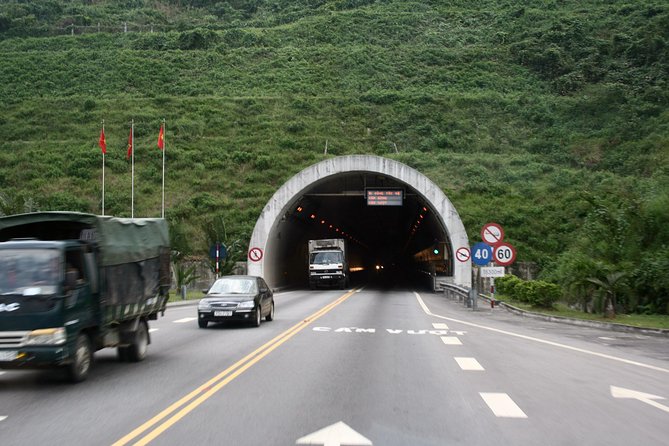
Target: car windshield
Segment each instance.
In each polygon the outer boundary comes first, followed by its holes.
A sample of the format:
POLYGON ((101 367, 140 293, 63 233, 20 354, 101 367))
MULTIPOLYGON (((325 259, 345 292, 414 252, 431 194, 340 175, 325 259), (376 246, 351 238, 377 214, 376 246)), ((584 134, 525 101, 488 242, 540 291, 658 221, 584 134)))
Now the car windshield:
POLYGON ((311 263, 314 264, 325 264, 342 263, 342 252, 317 252, 312 254, 311 263))
POLYGON ((62 278, 59 252, 51 249, 6 249, 0 251, 0 295, 35 295, 54 294, 62 278))
POLYGON ((255 279, 247 278, 223 278, 216 281, 209 291, 210 294, 253 294, 257 293, 257 285, 255 279))

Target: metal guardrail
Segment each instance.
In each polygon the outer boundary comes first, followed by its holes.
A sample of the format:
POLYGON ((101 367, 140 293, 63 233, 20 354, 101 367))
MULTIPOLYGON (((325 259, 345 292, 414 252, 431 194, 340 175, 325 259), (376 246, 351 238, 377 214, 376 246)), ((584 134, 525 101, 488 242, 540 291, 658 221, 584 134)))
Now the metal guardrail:
MULTIPOLYGON (((435 280, 439 285, 434 287, 443 289, 445 296, 462 303, 468 308, 472 308, 474 310, 478 310, 478 299, 483 298, 489 302, 496 302, 492 300, 491 296, 481 293, 476 293, 475 289, 463 287, 446 282, 435 280)), ((494 303, 490 305, 495 305, 494 303)))

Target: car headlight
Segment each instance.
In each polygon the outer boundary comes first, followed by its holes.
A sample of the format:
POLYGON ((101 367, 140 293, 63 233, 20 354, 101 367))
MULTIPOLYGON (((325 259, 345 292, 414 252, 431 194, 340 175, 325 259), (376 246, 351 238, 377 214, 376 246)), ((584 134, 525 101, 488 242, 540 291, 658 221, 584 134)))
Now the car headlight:
POLYGON ((253 301, 244 301, 246 302, 241 302, 238 306, 238 308, 252 308, 255 306, 255 302, 253 301))
POLYGON ((211 310, 211 306, 209 302, 207 301, 200 301, 198 304, 198 310, 205 311, 209 311, 211 310))
POLYGON ((59 327, 57 328, 51 328, 34 330, 28 333, 25 341, 25 345, 58 345, 66 343, 66 332, 64 327, 59 327))

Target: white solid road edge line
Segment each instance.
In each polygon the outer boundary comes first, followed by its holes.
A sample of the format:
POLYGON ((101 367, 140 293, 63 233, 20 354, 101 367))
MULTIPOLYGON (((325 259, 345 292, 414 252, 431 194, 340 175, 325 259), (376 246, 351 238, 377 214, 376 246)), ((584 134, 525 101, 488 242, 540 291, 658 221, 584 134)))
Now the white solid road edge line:
POLYGON ((519 338, 578 352, 627 364, 645 368, 665 373, 669 373, 669 369, 664 368, 605 354, 579 348, 542 339, 515 333, 507 331, 447 317, 435 314, 430 311, 418 293, 414 293, 420 305, 423 309, 425 313, 431 316, 465 325, 482 329, 519 338))
POLYGON ((487 393, 481 392, 480 395, 496 417, 511 418, 527 418, 527 416, 511 398, 505 393, 487 393))

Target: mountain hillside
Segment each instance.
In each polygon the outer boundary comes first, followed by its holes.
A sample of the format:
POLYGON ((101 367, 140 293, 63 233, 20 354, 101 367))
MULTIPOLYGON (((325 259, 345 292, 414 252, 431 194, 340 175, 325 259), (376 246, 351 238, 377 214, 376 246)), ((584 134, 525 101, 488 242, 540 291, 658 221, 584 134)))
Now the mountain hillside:
POLYGON ((227 239, 243 247, 263 206, 280 185, 302 169, 329 156, 363 153, 385 156, 409 164, 436 182, 455 205, 472 236, 489 220, 501 223, 518 251, 518 260, 537 263, 542 278, 558 282, 573 299, 588 297, 587 279, 622 271, 626 277, 617 291, 623 310, 667 313, 669 302, 669 62, 669 5, 664 1, 533 0, 435 1, 353 0, 191 0, 3 0, 0 7, 0 212, 7 214, 39 209, 100 212, 102 160, 97 141, 103 120, 107 139, 105 213, 130 216, 130 167, 125 158, 131 119, 135 126, 135 216, 160 216, 161 152, 155 147, 159 126, 165 118, 167 150, 167 215, 182 253, 202 254, 210 243, 212 222, 224 222, 227 239))

